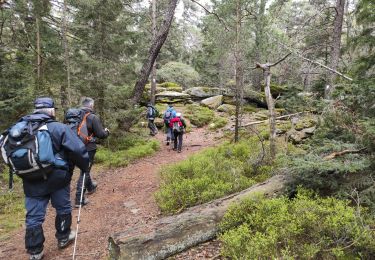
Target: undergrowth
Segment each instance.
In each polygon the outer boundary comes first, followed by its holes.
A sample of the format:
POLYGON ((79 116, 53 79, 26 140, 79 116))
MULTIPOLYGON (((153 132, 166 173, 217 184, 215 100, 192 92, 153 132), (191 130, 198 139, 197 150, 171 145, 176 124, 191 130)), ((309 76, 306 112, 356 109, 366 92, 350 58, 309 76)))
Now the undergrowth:
POLYGON ((14 175, 14 186, 13 190, 9 190, 8 187, 9 175, 7 170, 0 175, 0 188, 1 186, 0 195, 0 241, 6 239, 11 231, 20 227, 21 227, 24 222, 25 218, 24 200, 24 196, 22 188, 22 183, 21 179, 14 175))
POLYGON ((209 124, 214 119, 214 115, 215 115, 213 111, 206 107, 201 106, 191 104, 193 105, 187 105, 186 107, 186 111, 184 116, 189 119, 192 124, 198 127, 202 127, 209 124))
MULTIPOLYGON (((189 207, 209 201, 244 189, 258 182, 260 182, 270 177, 272 170, 278 166, 276 162, 272 164, 268 163, 268 153, 267 149, 262 159, 263 152, 260 142, 255 136, 235 144, 224 144, 214 148, 210 148, 203 151, 190 157, 186 160, 163 168, 161 172, 161 182, 159 191, 155 193, 156 200, 161 210, 165 213, 174 213, 189 207)), ((269 145, 265 144, 266 150, 269 145)))
POLYGON ((221 226, 223 232, 219 239, 223 242, 222 255, 231 259, 372 259, 375 255, 375 234, 371 227, 375 224, 373 217, 360 207, 354 208, 349 206, 350 202, 330 197, 322 198, 314 195, 308 191, 299 189, 297 197, 291 200, 286 197, 267 199, 259 197, 249 198, 230 208, 223 219, 221 226))

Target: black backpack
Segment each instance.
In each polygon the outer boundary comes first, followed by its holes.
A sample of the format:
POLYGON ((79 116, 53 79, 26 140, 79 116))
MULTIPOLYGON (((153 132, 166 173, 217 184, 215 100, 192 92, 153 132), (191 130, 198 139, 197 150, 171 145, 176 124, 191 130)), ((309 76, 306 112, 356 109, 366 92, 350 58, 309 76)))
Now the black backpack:
POLYGON ((24 179, 31 180, 37 180, 46 179, 48 174, 52 172, 55 161, 55 155, 53 149, 52 141, 46 122, 40 121, 27 121, 23 120, 18 122, 2 135, 0 141, 1 152, 4 162, 10 167, 10 175, 9 186, 12 187, 12 177, 13 173, 24 179))
POLYGON ((71 108, 66 112, 65 117, 65 122, 78 136, 82 141, 85 145, 93 140, 93 134, 89 135, 88 129, 87 126, 87 118, 90 114, 90 112, 87 112, 81 109, 71 108))

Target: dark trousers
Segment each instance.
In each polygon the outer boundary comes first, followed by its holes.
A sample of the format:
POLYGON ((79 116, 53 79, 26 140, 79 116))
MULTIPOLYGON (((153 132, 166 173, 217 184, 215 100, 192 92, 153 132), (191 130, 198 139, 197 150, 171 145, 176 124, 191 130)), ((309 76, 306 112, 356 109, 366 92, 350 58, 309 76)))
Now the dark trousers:
POLYGON ((154 124, 154 120, 153 118, 151 119, 152 118, 148 119, 148 126, 150 130, 150 133, 154 135, 156 135, 158 132, 156 125, 154 124))
POLYGON ((85 176, 85 186, 83 190, 85 194, 86 190, 91 190, 94 188, 93 185, 90 172, 93 164, 96 151, 97 150, 91 150, 93 151, 88 151, 89 159, 90 163, 89 167, 88 172, 84 173, 85 172, 81 171, 80 176, 77 182, 76 193, 76 201, 78 201, 79 202, 81 197, 83 180, 84 174, 85 176))
POLYGON ((182 147, 183 138, 183 134, 181 131, 180 133, 174 132, 174 149, 178 149, 176 150, 181 151, 182 147))
POLYGON ((71 223, 71 210, 72 212, 70 197, 70 184, 63 188, 44 196, 36 197, 25 197, 26 219, 26 223, 25 246, 29 254, 40 253, 43 249, 44 237, 42 226, 45 219, 46 211, 50 199, 52 205, 56 211, 55 225, 56 231, 55 235, 57 239, 63 239, 69 236, 71 223))
POLYGON ((169 125, 169 123, 165 122, 165 130, 167 137, 167 142, 168 142, 172 140, 174 140, 174 136, 172 128, 169 125))

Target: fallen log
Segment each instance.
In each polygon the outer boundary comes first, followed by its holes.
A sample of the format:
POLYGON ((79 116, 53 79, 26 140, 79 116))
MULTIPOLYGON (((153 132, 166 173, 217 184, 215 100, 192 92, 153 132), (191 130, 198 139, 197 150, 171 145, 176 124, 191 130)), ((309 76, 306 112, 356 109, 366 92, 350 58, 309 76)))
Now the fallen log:
POLYGON ((277 175, 264 182, 253 186, 245 190, 211 202, 193 207, 178 215, 168 216, 161 219, 157 222, 151 230, 143 225, 124 232, 120 232, 113 235, 109 238, 109 245, 110 259, 145 259, 149 260, 164 259, 168 257, 204 242, 211 240, 216 237, 219 230, 218 226, 224 215, 230 205, 241 200, 246 197, 257 194, 263 194, 267 196, 274 196, 281 193, 285 190, 288 179, 285 175, 277 175))
POLYGON ((346 154, 349 154, 360 153, 366 149, 364 148, 357 150, 345 150, 338 152, 334 152, 328 155, 323 158, 325 160, 330 160, 340 156, 342 156, 346 154))

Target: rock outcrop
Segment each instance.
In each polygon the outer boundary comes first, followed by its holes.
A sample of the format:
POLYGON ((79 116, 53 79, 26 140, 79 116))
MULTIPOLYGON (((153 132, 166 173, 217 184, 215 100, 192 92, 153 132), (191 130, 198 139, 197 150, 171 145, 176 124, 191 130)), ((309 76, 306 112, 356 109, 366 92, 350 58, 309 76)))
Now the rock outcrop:
POLYGON ((218 95, 213 97, 207 98, 201 101, 201 105, 208 107, 212 109, 216 109, 221 105, 222 105, 223 100, 223 96, 222 95, 218 95))

